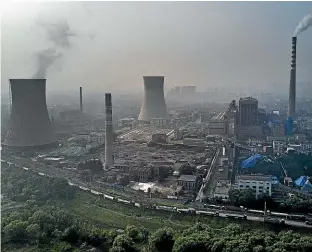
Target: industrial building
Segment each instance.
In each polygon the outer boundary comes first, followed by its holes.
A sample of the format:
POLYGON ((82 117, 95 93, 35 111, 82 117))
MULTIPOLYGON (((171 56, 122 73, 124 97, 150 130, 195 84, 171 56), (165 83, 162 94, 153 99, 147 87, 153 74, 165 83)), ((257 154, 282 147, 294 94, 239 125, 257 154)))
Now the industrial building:
POLYGON ((198 180, 197 176, 193 175, 181 175, 179 179, 178 180, 178 185, 183 187, 184 190, 186 190, 190 191, 196 189, 198 180))
POLYGON ((240 175, 236 177, 236 189, 241 190, 250 189, 254 190, 252 191, 256 194, 256 198, 259 194, 265 193, 263 194, 268 194, 270 197, 272 194, 272 186, 274 182, 273 181, 273 177, 270 175, 240 175))
POLYGON ((227 130, 226 128, 227 124, 226 117, 226 112, 220 112, 212 117, 209 124, 209 134, 217 135, 221 135, 226 134, 227 130))
POLYGON ((48 113, 46 102, 46 79, 10 79, 10 84, 12 100, 12 107, 9 125, 6 137, 3 143, 4 146, 11 148, 36 148, 54 145, 56 142, 56 137, 54 133, 48 113))

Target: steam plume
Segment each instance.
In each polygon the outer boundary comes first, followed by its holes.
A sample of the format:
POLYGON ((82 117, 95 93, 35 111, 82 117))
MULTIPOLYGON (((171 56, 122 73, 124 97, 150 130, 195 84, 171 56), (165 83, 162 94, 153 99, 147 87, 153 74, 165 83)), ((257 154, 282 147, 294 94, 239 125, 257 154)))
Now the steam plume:
POLYGON ((38 24, 44 28, 47 34, 48 39, 53 43, 54 43, 56 47, 67 48, 71 47, 70 46, 70 40, 69 42, 70 37, 72 37, 76 36, 72 31, 71 33, 70 28, 66 20, 59 20, 58 22, 54 23, 49 23, 42 21, 38 21, 38 24))
POLYGON ((51 23, 45 22, 41 20, 38 20, 37 23, 39 25, 45 30, 48 40, 52 43, 52 47, 48 49, 43 50, 37 53, 36 52, 37 64, 37 69, 33 77, 34 78, 45 78, 48 70, 50 66, 54 64, 55 61, 63 56, 62 50, 71 48, 70 37, 77 36, 69 30, 70 28, 66 20, 59 21, 55 23, 51 23))
POLYGON ((312 14, 309 14, 305 16, 301 21, 295 30, 295 31, 293 36, 296 37, 302 32, 306 30, 310 26, 312 26, 312 14))
POLYGON ((62 57, 62 53, 57 53, 55 49, 46 49, 48 50, 44 50, 37 53, 37 69, 34 75, 33 74, 33 78, 39 78, 37 79, 46 78, 47 71, 50 66, 59 58, 62 57))

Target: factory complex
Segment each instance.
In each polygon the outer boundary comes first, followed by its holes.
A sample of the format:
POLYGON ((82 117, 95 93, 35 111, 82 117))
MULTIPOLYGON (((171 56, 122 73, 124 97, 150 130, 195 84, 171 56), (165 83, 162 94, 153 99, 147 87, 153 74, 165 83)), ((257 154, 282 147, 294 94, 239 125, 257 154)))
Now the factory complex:
POLYGON ((233 100, 220 108, 206 108, 203 104, 191 106, 173 106, 168 100, 176 102, 181 99, 192 100, 199 98, 195 86, 177 86, 170 90, 166 99, 164 93, 166 81, 165 76, 142 76, 143 97, 140 107, 125 115, 118 110, 113 93, 105 93, 99 113, 87 113, 81 86, 79 90, 79 108, 72 110, 65 109, 53 116, 48 114, 56 108, 48 108, 46 100, 46 79, 10 79, 10 91, 11 99, 10 118, 5 138, 2 143, 2 158, 8 162, 28 167, 48 176, 65 178, 73 184, 108 195, 121 195, 129 201, 171 204, 182 204, 192 207, 204 207, 210 202, 221 204, 229 204, 232 192, 240 193, 250 191, 256 200, 265 196, 277 202, 282 202, 294 196, 306 200, 312 200, 312 124, 309 112, 296 111, 296 55, 297 37, 293 37, 290 70, 289 96, 287 110, 283 108, 266 109, 257 98, 248 96, 233 100))

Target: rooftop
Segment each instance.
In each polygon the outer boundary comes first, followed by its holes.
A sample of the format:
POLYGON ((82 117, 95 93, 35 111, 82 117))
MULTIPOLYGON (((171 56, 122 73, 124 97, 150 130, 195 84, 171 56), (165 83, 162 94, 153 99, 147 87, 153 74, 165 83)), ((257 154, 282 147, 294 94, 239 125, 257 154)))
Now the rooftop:
POLYGON ((213 116, 211 120, 224 120, 225 112, 221 112, 213 116))
POLYGON ((236 180, 245 180, 262 181, 272 181, 273 179, 271 175, 240 175, 236 177, 236 180))
POLYGON ((197 176, 193 175, 181 175, 179 179, 177 180, 181 181, 194 182, 196 182, 197 176))

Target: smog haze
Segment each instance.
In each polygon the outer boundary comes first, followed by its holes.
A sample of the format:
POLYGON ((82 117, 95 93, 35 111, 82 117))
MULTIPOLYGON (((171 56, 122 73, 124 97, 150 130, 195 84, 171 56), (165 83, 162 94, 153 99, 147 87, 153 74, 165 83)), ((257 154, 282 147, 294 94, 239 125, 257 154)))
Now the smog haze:
MULTIPOLYGON (((312 4, 308 2, 256 2, 252 3, 194 2, 52 2, 48 3, 14 3, 4 12, 2 22, 2 92, 8 92, 8 78, 32 78, 38 69, 36 56, 42 52, 54 52, 46 64, 47 92, 66 92, 78 89, 82 85, 87 92, 141 93, 143 88, 142 75, 165 75, 165 90, 178 85, 196 85, 199 90, 205 91, 211 88, 250 89, 261 92, 277 92, 283 89, 288 93, 291 46, 291 38, 299 21, 312 10, 312 4), (43 24, 56 27, 51 34, 43 24), (63 24, 67 26, 58 30, 57 24, 63 24), (60 39, 59 35, 67 36, 60 39)), ((312 29, 300 34, 298 39, 297 60, 297 81, 312 81, 312 29)))

